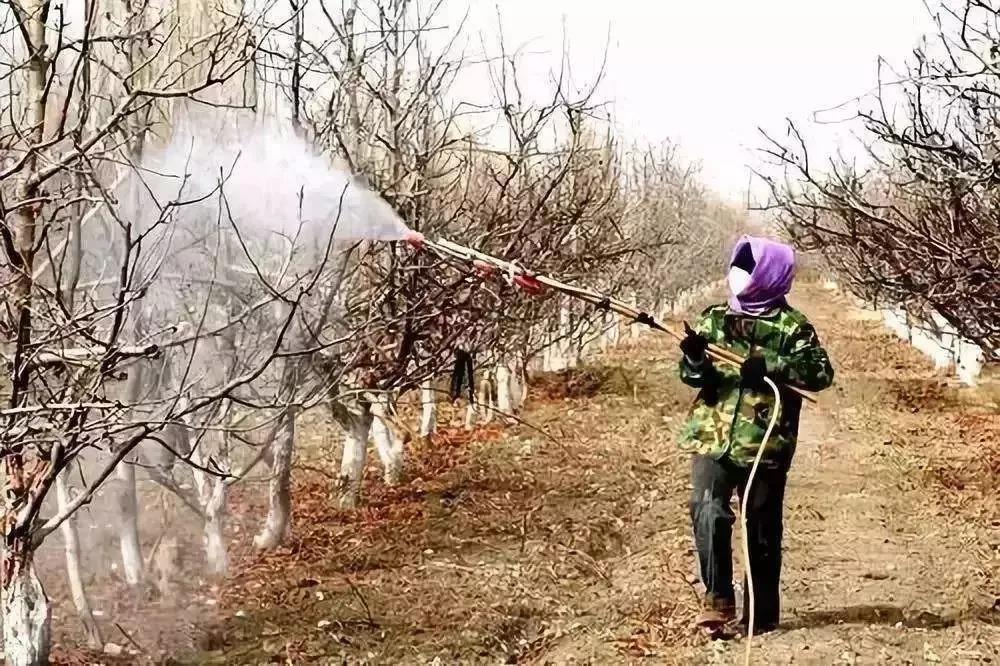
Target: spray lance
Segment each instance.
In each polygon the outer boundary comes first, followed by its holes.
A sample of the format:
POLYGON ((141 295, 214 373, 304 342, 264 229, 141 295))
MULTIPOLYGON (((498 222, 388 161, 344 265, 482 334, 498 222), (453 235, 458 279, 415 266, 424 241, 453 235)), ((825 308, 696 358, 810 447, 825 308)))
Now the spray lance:
MULTIPOLYGON (((685 335, 665 326, 648 313, 619 300, 592 289, 575 285, 529 270, 512 261, 504 260, 441 238, 433 241, 416 232, 412 232, 405 238, 409 244, 419 250, 429 250, 448 262, 468 264, 480 277, 487 278, 502 275, 529 295, 539 295, 549 289, 588 303, 601 310, 614 312, 636 323, 645 325, 653 330, 671 337, 678 341, 683 340, 685 335)), ((746 360, 740 355, 725 348, 710 344, 706 352, 715 360, 738 368, 746 360)), ((811 393, 792 386, 784 388, 815 404, 815 398, 811 393)))
MULTIPOLYGON (((639 310, 624 302, 591 289, 568 283, 529 270, 511 261, 504 260, 441 238, 431 241, 418 232, 410 232, 404 239, 418 251, 429 250, 445 261, 470 265, 476 273, 487 279, 504 273, 509 283, 516 285, 529 295, 539 295, 549 289, 588 303, 601 310, 613 312, 680 341, 686 336, 666 327, 645 311, 639 310)), ((755 600, 753 578, 750 568, 746 509, 753 484, 762 458, 777 422, 781 403, 781 390, 775 382, 765 376, 764 380, 772 392, 775 400, 775 407, 749 473, 745 490, 740 500, 740 512, 744 562, 748 585, 747 591, 749 603, 748 632, 745 655, 745 664, 750 664, 755 618, 755 600)), ((746 359, 733 351, 709 343, 706 353, 714 360, 739 368, 746 359)), ((817 400, 811 393, 793 386, 783 388, 814 404, 817 400)))

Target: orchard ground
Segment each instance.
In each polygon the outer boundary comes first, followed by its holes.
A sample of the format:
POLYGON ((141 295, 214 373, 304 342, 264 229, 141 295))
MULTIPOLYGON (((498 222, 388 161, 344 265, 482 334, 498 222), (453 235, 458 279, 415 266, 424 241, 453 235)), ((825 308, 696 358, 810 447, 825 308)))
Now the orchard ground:
MULTIPOLYGON (((674 345, 651 334, 572 373, 539 377, 532 387, 523 423, 462 432, 457 415, 432 442, 412 445, 405 483, 386 488, 372 460, 364 491, 365 507, 351 513, 337 510, 333 488, 339 448, 335 431, 313 425, 296 473, 295 522, 287 547, 265 557, 251 553, 248 536, 261 509, 261 487, 244 486, 233 500, 234 574, 218 588, 202 589, 199 601, 158 608, 164 628, 153 638, 129 642, 153 617, 143 604, 119 623, 117 639, 134 660, 204 663, 499 664, 738 663, 744 643, 709 641, 690 630, 699 600, 687 509, 689 461, 674 445, 693 393, 677 381, 674 345)), ((837 385, 807 409, 787 497, 783 628, 755 641, 755 662, 835 664, 908 663, 1000 663, 1000 393, 989 380, 979 389, 962 389, 940 376, 914 351, 885 334, 878 320, 836 293, 804 285, 794 300, 813 320, 838 369, 837 385)), ((68 663, 77 658, 72 616, 62 603, 61 656, 68 663)))

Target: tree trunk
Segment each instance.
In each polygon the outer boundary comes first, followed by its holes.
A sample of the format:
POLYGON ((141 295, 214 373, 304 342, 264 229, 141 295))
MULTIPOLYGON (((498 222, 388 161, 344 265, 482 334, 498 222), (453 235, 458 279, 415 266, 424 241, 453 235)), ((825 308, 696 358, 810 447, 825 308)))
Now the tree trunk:
POLYGON ((282 543, 287 536, 290 527, 292 503, 291 494, 291 478, 292 456, 294 448, 296 414, 290 406, 285 411, 271 447, 271 472, 268 497, 269 501, 268 513, 263 529, 254 539, 255 547, 261 550, 273 549, 282 543))
POLYGON ((496 408, 500 415, 508 415, 513 413, 513 406, 514 404, 511 390, 512 376, 509 365, 505 360, 501 360, 496 367, 495 373, 496 379, 496 408))
POLYGON ((134 456, 129 456, 117 466, 116 473, 118 486, 119 536, 123 570, 123 576, 127 584, 134 587, 141 583, 143 572, 143 560, 139 535, 138 502, 137 498, 134 456))
POLYGON ((383 395, 370 405, 373 417, 371 427, 371 434, 384 468, 384 480, 387 485, 397 485, 402 477, 404 461, 404 451, 402 439, 396 436, 389 424, 390 403, 388 397, 383 395))
POLYGON ((524 403, 524 394, 525 388, 522 382, 521 374, 514 367, 511 377, 511 390, 512 414, 519 414, 522 410, 524 403))
MULTIPOLYGON (((95 620, 84 585, 81 571, 79 539, 75 516, 70 516, 60 527, 64 543, 67 574, 72 599, 87 636, 88 644, 91 648, 98 649, 104 647, 98 624, 95 620)), ((65 470, 56 478, 56 489, 58 508, 60 512, 64 511, 72 499, 68 488, 67 479, 70 470, 65 470)))
MULTIPOLYGON (((202 446, 196 447, 192 455, 193 475, 197 492, 197 499, 202 511, 203 544, 206 558, 206 570, 209 575, 215 577, 224 577, 228 571, 228 553, 223 531, 226 509, 227 489, 226 480, 221 476, 204 470, 211 464, 212 456, 204 454, 204 441, 202 446)), ((217 455, 219 460, 228 463, 229 449, 224 438, 217 455)))
POLYGON ((477 420, 477 406, 473 403, 469 403, 466 408, 464 423, 464 428, 469 431, 475 427, 477 420))
POLYGON ((437 406, 432 384, 431 380, 427 380, 421 384, 420 393, 421 397, 422 413, 420 431, 420 437, 426 440, 430 438, 435 434, 437 425, 437 406))
POLYGON ((229 562, 226 542, 224 536, 224 522, 226 514, 226 484, 224 479, 220 477, 212 479, 210 498, 205 505, 204 537, 207 571, 211 576, 222 577, 228 573, 229 562))
POLYGON ((49 663, 49 653, 51 645, 51 611, 44 591, 35 571, 29 544, 17 539, 11 548, 4 548, 2 568, 3 582, 0 591, 0 610, 2 614, 4 659, 7 666, 35 666, 49 663))
MULTIPOLYGON (((477 399, 477 404, 469 406, 473 409, 473 415, 478 408, 478 420, 483 423, 487 423, 491 422, 494 416, 495 408, 495 393, 489 376, 484 376, 480 382, 477 399)), ((467 427, 471 427, 474 423, 467 423, 467 427)))
MULTIPOLYGON (((20 425, 16 419, 5 419, 5 430, 0 435, 0 483, 3 487, 2 541, 0 555, 0 607, 5 661, 11 666, 25 666, 48 663, 51 619, 48 601, 34 570, 30 525, 20 523, 19 510, 31 501, 32 475, 25 460, 31 455, 9 445, 7 432, 10 425, 20 425)), ((14 327, 13 362, 8 374, 9 407, 24 407, 28 402, 32 381, 32 365, 28 360, 34 351, 32 290, 37 231, 36 224, 41 205, 31 204, 5 212, 5 259, 14 277, 5 287, 4 300, 11 312, 14 327)), ((17 4, 14 14, 25 44, 30 51, 25 70, 26 76, 18 92, 25 105, 21 118, 24 131, 19 137, 25 147, 41 144, 46 136, 46 108, 48 75, 51 62, 44 19, 48 15, 47 4, 41 0, 26 0, 17 4)), ((38 201, 39 189, 35 179, 40 150, 26 152, 12 196, 13 201, 38 201)))
POLYGON ((961 382, 968 386, 976 386, 982 371, 984 360, 984 355, 982 350, 979 346, 964 339, 959 339, 956 343, 956 373, 961 382))
MULTIPOLYGON (((119 516, 118 526, 120 547, 122 556, 123 576, 127 584, 134 587, 142 583, 143 571, 143 559, 139 534, 139 525, 135 465, 138 456, 133 452, 120 462, 116 469, 119 516)), ((130 368, 125 393, 125 402, 129 405, 138 405, 145 373, 144 362, 138 361, 130 368)))
POLYGON ((180 551, 176 537, 165 535, 160 541, 155 555, 153 568, 156 574, 156 584, 161 598, 169 598, 173 596, 174 590, 174 582, 180 571, 180 551))
POLYGON ((518 393, 516 397, 516 408, 519 413, 527 402, 529 392, 528 373, 527 369, 528 365, 528 361, 525 354, 523 353, 518 356, 518 367, 516 368, 517 378, 518 393))
POLYGON ((348 509, 357 507, 360 501, 361 485, 366 461, 368 440, 372 425, 372 418, 370 406, 362 403, 360 414, 352 416, 345 435, 339 484, 339 503, 341 508, 348 509))

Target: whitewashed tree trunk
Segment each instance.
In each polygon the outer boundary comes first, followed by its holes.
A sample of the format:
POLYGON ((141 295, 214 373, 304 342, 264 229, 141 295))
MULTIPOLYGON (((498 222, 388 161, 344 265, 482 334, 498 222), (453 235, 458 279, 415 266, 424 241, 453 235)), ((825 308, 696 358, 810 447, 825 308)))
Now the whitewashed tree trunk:
POLYGON ((226 513, 226 485, 223 478, 215 477, 211 485, 211 493, 204 507, 205 512, 204 535, 207 570, 210 575, 221 577, 228 573, 229 561, 226 542, 224 535, 224 525, 226 513))
POLYGON ((517 402, 516 406, 518 411, 522 410, 527 402, 529 393, 528 370, 527 372, 528 363, 525 355, 523 353, 519 358, 518 366, 516 371, 518 379, 517 383, 520 390, 516 396, 517 402))
POLYGON ((193 474, 200 504, 203 514, 203 542, 206 558, 206 570, 209 575, 220 577, 227 575, 229 560, 223 531, 226 509, 226 480, 220 475, 213 474, 208 471, 209 457, 202 453, 202 448, 198 446, 192 457, 194 463, 193 474))
MULTIPOLYGON (((130 586, 137 587, 142 582, 143 572, 143 559, 139 534, 139 512, 136 483, 135 464, 137 457, 134 452, 126 456, 116 468, 118 509, 119 513, 118 529, 124 581, 130 586)), ((127 404, 138 405, 144 378, 144 362, 138 361, 131 366, 125 391, 127 404)))
POLYGON ((431 380, 427 380, 421 384, 420 391, 422 411, 421 416, 420 436, 424 439, 428 439, 436 433, 437 425, 437 405, 436 398, 431 380))
MULTIPOLYGON (((34 570, 32 545, 28 525, 20 525, 23 507, 33 500, 30 476, 23 472, 26 453, 11 450, 4 445, 1 477, 3 512, 0 521, 0 611, 3 627, 3 646, 6 663, 10 666, 24 666, 48 663, 50 640, 50 612, 47 598, 34 570), (7 477, 11 473, 20 478, 7 477)), ((28 55, 14 80, 20 102, 19 119, 24 132, 19 132, 18 143, 24 146, 41 145, 47 136, 47 103, 53 96, 48 94, 58 49, 49 49, 46 21, 51 4, 42 0, 24 0, 11 5, 15 10, 5 13, 5 29, 10 24, 15 34, 20 28, 20 36, 15 43, 27 47, 22 53, 28 55)), ((32 303, 33 285, 33 260, 37 252, 37 238, 45 227, 38 223, 38 210, 35 206, 22 205, 4 213, 5 239, 15 241, 8 250, 16 252, 24 261, 24 265, 5 280, 3 298, 20 330, 27 332, 33 330, 33 317, 42 316, 43 307, 32 303)), ((4 194, 10 193, 13 201, 33 201, 40 193, 38 174, 40 154, 30 149, 25 154, 16 177, 6 180, 4 194)), ((27 387, 31 376, 17 369, 10 377, 12 383, 27 387)), ((5 43, 5 52, 11 47, 5 43)))
POLYGON ((975 344, 959 338, 956 343, 956 373, 961 382, 969 386, 973 386, 977 385, 984 363, 984 354, 981 348, 975 344))
POLYGON ((345 435, 339 483, 339 503, 341 508, 348 509, 357 507, 360 501, 361 487, 367 454, 367 446, 372 424, 372 418, 370 406, 362 403, 359 414, 353 414, 345 435))
MULTIPOLYGON (((33 549, 27 525, 19 524, 25 516, 19 515, 26 504, 32 502, 31 476, 23 470, 28 453, 10 450, 5 439, 0 463, 3 510, 0 528, 0 610, 2 625, 4 658, 8 666, 24 666, 48 663, 50 640, 50 613, 47 599, 34 570, 33 549)), ((12 77, 18 96, 20 131, 17 143, 24 146, 40 145, 47 136, 47 102, 54 96, 46 94, 55 68, 56 50, 48 48, 46 19, 50 3, 40 0, 25 0, 11 4, 13 11, 5 12, 5 27, 21 34, 12 45, 5 42, 4 51, 14 48, 28 56, 12 77)), ((37 311, 45 308, 32 303, 33 285, 33 261, 38 249, 36 240, 45 227, 38 223, 39 213, 35 206, 22 205, 4 213, 5 238, 15 240, 11 249, 25 261, 20 269, 12 272, 13 278, 5 278, 3 297, 21 331, 32 331, 34 316, 46 316, 37 311)), ((28 150, 15 178, 6 179, 4 192, 15 201, 32 201, 40 194, 38 174, 41 158, 35 151, 28 150)), ((18 369, 9 376, 13 383, 26 387, 31 376, 18 369)), ((45 457, 38 452, 40 463, 45 457)))
POLYGON ((475 427, 477 420, 477 409, 476 405, 470 403, 466 408, 464 427, 466 430, 470 430, 475 427))
POLYGON ((141 583, 143 574, 143 560, 139 535, 139 517, 134 460, 134 456, 129 456, 115 468, 118 486, 119 538, 124 579, 127 584, 134 587, 141 583))
POLYGON ((165 535, 160 541, 154 560, 154 570, 156 574, 156 584, 161 598, 168 598, 172 596, 174 591, 174 583, 180 571, 180 550, 176 537, 165 535))
POLYGON ((510 368, 506 361, 502 360, 496 367, 496 409, 502 415, 512 414, 514 410, 514 403, 511 391, 512 376, 510 368))
MULTIPOLYGON (((12 567, 11 573, 3 572, 4 579, 0 595, 0 610, 3 628, 3 655, 7 666, 38 666, 49 663, 48 657, 51 645, 51 611, 46 595, 36 574, 30 553, 26 556, 4 551, 2 559, 5 567, 12 567)), ((27 546, 22 546, 23 550, 28 551, 27 546)))
POLYGON ((474 413, 478 412, 478 421, 484 423, 491 423, 496 413, 495 392, 491 379, 487 376, 483 376, 479 383, 477 399, 477 403, 473 406, 474 413))
POLYGON ((291 495, 291 478, 292 456, 294 447, 296 414, 294 408, 288 407, 283 414, 271 446, 270 476, 268 490, 268 512, 262 531, 253 539, 256 549, 265 550, 273 549, 282 543, 286 537, 291 523, 292 500, 291 495))
MULTIPOLYGON (((103 642, 98 624, 95 620, 86 592, 82 575, 79 538, 75 516, 70 516, 60 528, 64 543, 67 574, 72 600, 83 625, 89 646, 95 649, 103 648, 103 642)), ((66 510, 72 500, 67 481, 69 470, 65 470, 56 479, 57 506, 60 513, 66 510)))
POLYGON ((385 484, 394 485, 399 483, 402 477, 404 462, 404 450, 402 438, 398 437, 391 427, 389 420, 391 405, 388 396, 383 395, 372 401, 371 406, 372 419, 371 434, 383 466, 385 484))
POLYGON ((524 363, 520 356, 516 356, 512 368, 510 383, 512 409, 512 413, 518 413, 522 410, 526 400, 526 394, 527 388, 524 373, 524 363))

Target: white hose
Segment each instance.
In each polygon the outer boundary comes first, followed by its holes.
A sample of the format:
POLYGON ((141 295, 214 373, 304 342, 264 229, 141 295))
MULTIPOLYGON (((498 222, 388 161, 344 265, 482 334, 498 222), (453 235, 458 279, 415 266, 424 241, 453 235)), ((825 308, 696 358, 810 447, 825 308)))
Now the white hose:
POLYGON ((744 565, 747 581, 748 609, 749 607, 748 628, 744 665, 748 666, 751 662, 752 641, 754 636, 755 612, 755 601, 754 586, 750 562, 749 539, 747 524, 747 508, 753 482, 767 445, 777 422, 781 406, 780 392, 777 385, 769 378, 764 376, 764 380, 774 393, 775 403, 771 418, 755 457, 740 504, 742 540, 744 565))

